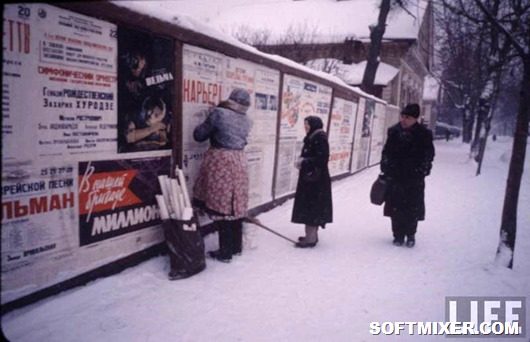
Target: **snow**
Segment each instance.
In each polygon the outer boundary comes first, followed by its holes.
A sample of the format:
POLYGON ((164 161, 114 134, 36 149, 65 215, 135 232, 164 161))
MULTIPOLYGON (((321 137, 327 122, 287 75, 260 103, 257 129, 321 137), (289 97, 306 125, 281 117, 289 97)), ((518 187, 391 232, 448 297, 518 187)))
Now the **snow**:
POLYGON ((440 86, 438 82, 434 77, 430 76, 426 76, 424 80, 423 96, 423 100, 426 101, 436 101, 438 98, 438 94, 440 86))
MULTIPOLYGON (((226 33, 231 34, 242 28, 250 27, 255 30, 269 32, 271 41, 276 40, 281 37, 289 30, 311 32, 315 33, 314 42, 342 42, 346 38, 353 38, 365 41, 369 40, 369 25, 376 24, 379 12, 379 0, 357 0, 347 1, 325 0, 306 0, 302 1, 282 0, 234 0, 214 1, 198 0, 196 1, 144 1, 144 6, 154 7, 163 12, 177 12, 192 16, 226 33)), ((400 8, 394 10, 389 14, 384 39, 416 39, 427 2, 423 0, 412 0, 407 3, 409 13, 400 8)))
MULTIPOLYGON (((321 59, 316 59, 310 60, 305 64, 317 70, 324 70, 325 67, 331 67, 331 72, 330 73, 342 79, 345 83, 355 85, 361 85, 367 62, 365 61, 358 63, 346 64, 337 59, 325 58, 321 59)), ((399 70, 393 66, 379 61, 374 82, 375 85, 388 85, 397 74, 398 74, 399 70)))
MULTIPOLYGON (((382 216, 382 207, 371 205, 368 199, 370 185, 378 173, 378 166, 333 183, 334 222, 320 233, 320 243, 313 249, 295 249, 286 241, 256 226, 245 225, 244 253, 227 264, 208 259, 204 272, 186 280, 167 281, 168 256, 156 257, 115 275, 97 280, 3 315, 1 328, 10 341, 346 341, 364 341, 381 338, 403 341, 444 341, 442 336, 370 336, 369 328, 370 321, 445 321, 445 296, 528 296, 530 292, 530 217, 527 210, 530 205, 530 163, 527 157, 520 196, 517 239, 513 271, 494 263, 499 237, 500 221, 508 164, 503 156, 511 149, 511 139, 499 136, 496 142, 489 141, 481 176, 475 177, 476 164, 468 158, 469 146, 456 140, 435 142, 437 152, 432 173, 426 180, 427 221, 420 222, 416 245, 413 249, 392 246, 389 219, 382 216)), ((261 222, 294 239, 303 232, 303 226, 290 223, 292 199, 259 217, 261 222)), ((208 249, 216 248, 216 234, 210 234, 205 240, 208 249)), ((487 341, 506 341, 490 337, 487 341)), ((521 337, 509 341, 523 341, 521 337)))

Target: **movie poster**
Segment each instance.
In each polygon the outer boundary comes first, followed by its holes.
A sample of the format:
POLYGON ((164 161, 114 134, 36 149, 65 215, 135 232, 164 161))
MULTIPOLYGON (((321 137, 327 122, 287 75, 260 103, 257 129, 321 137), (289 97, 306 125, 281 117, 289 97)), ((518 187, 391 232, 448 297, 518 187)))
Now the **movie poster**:
POLYGON ((170 166, 170 157, 156 157, 137 159, 79 162, 79 237, 80 247, 161 223, 159 211, 155 195, 161 193, 157 176, 166 174, 170 166))
POLYGON ((118 153, 163 150, 171 149, 172 141, 171 136, 173 117, 171 104, 174 98, 174 45, 171 40, 155 36, 146 32, 123 28, 119 27, 118 33, 118 153))

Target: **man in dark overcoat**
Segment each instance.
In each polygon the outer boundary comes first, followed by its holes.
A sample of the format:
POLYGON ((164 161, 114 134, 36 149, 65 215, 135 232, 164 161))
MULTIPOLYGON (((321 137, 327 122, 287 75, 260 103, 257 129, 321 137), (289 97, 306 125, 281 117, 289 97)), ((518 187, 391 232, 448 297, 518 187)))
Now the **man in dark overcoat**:
POLYGON ((425 219, 425 205, 424 201, 425 177, 430 174, 432 163, 435 153, 432 132, 417 121, 420 115, 420 108, 418 104, 408 104, 401 112, 399 123, 389 128, 386 142, 384 147, 380 166, 385 178, 389 179, 389 188, 385 200, 384 215, 391 218, 394 239, 393 244, 397 246, 404 245, 406 236, 406 247, 413 247, 415 243, 415 238, 418 222, 425 219))

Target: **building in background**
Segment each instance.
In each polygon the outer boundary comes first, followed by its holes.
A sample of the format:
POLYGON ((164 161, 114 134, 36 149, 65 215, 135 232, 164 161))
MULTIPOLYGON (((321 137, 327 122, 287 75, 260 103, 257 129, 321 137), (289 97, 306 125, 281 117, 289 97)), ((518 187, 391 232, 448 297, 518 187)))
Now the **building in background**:
MULTIPOLYGON (((283 56, 316 69, 334 74, 350 85, 357 86, 361 84, 370 44, 370 33, 369 26, 377 24, 380 0, 320 1, 290 1, 262 2, 251 5, 243 5, 235 6, 228 11, 218 11, 215 17, 211 16, 211 21, 221 28, 262 51, 283 56)), ((373 88, 366 91, 392 104, 401 107, 410 102, 420 103, 423 113, 427 105, 429 112, 433 106, 433 99, 423 102, 426 75, 432 71, 433 55, 433 13, 431 0, 412 0, 407 2, 407 8, 395 7, 389 13, 380 56, 380 63, 373 88)), ((435 117, 429 117, 429 122, 435 117)))

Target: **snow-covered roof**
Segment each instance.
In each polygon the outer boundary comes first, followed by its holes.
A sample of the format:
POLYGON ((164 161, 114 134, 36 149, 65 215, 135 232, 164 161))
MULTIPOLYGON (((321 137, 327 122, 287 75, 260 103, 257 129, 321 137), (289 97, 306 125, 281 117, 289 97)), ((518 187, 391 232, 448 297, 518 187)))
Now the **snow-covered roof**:
MULTIPOLYGON (((361 84, 367 62, 365 61, 359 63, 345 64, 340 60, 336 59, 331 59, 315 59, 309 61, 305 64, 317 70, 323 70, 326 66, 330 69, 330 73, 338 77, 348 84, 357 85, 361 84)), ((374 85, 381 85, 386 86, 398 74, 399 70, 393 66, 380 62, 377 69, 374 85)))
POLYGON ((437 80, 431 76, 426 76, 424 81, 423 96, 423 100, 428 101, 436 101, 438 98, 438 93, 440 85, 439 84, 437 80))
MULTIPOLYGON (((241 28, 245 30, 257 30, 269 32, 271 42, 283 36, 290 29, 296 32, 301 30, 312 37, 312 42, 340 42, 347 38, 352 38, 365 41, 369 40, 369 26, 377 23, 380 0, 353 0, 347 1, 325 0, 306 0, 302 1, 282 0, 197 0, 193 1, 148 1, 149 6, 156 6, 167 13, 182 13, 190 15, 210 25, 230 34, 241 28)), ((384 39, 416 39, 424 12, 427 5, 427 0, 408 0, 407 11, 399 7, 392 10, 389 14, 384 39)))
MULTIPOLYGON (((360 95, 374 100, 380 102, 386 102, 381 99, 365 92, 359 88, 350 86, 338 77, 324 72, 315 70, 286 58, 281 56, 268 54, 258 50, 251 46, 243 43, 231 36, 200 20, 180 12, 177 4, 184 4, 187 2, 175 1, 110 1, 115 5, 126 8, 138 13, 156 18, 182 28, 206 35, 212 38, 242 49, 275 62, 280 63, 316 76, 350 89, 360 95), (164 4, 174 6, 175 10, 168 10, 164 4)), ((196 0, 201 3, 205 3, 210 1, 204 1, 196 0)), ((240 2, 249 2, 245 0, 239 0, 240 2)), ((213 0, 216 4, 217 0, 213 0)), ((231 0, 223 0, 228 2, 231 0)))

